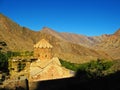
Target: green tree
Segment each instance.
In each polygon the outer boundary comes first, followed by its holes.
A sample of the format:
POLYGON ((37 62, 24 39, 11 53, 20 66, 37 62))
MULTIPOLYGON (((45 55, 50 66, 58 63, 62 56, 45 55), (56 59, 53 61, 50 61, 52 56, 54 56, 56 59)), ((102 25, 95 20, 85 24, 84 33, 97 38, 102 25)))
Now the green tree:
POLYGON ((104 72, 103 74, 104 71, 109 69, 113 64, 113 63, 109 61, 109 62, 102 60, 98 59, 97 61, 92 61, 89 63, 88 64, 87 68, 86 69, 87 73, 88 71, 89 73, 92 77, 100 77, 104 76, 104 72))
POLYGON ((0 52, 0 71, 8 71, 8 59, 6 53, 4 53, 0 52))
POLYGON ((8 71, 8 58, 5 52, 2 51, 3 47, 7 46, 7 44, 6 43, 2 41, 1 43, 0 41, 0 47, 1 45, 0 52, 0 71, 8 71))
POLYGON ((100 77, 104 76, 104 72, 105 70, 107 74, 108 73, 107 70, 111 68, 113 64, 113 62, 111 61, 107 61, 98 59, 97 61, 93 61, 86 63, 81 64, 71 63, 60 59, 60 61, 62 65, 63 66, 69 69, 74 71, 78 71, 78 70, 87 72, 88 76, 93 77, 93 78, 100 77))

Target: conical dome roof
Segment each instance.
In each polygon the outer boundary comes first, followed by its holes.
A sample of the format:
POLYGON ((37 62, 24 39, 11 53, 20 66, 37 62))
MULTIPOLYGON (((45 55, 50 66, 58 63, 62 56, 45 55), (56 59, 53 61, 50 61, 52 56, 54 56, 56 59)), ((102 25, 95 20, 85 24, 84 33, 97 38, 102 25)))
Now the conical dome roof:
POLYGON ((35 43, 34 48, 52 48, 53 46, 44 39, 40 40, 36 45, 35 43))

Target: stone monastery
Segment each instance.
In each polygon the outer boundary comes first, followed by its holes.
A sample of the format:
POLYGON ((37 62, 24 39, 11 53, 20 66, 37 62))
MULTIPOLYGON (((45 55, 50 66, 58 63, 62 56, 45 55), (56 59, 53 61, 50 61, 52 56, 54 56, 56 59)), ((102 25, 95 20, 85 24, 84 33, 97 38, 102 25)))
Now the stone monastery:
POLYGON ((34 46, 34 57, 38 59, 34 62, 32 64, 31 62, 30 69, 30 81, 46 80, 50 79, 54 79, 66 77, 70 77, 70 72, 69 70, 64 68, 65 67, 62 67, 60 62, 58 58, 57 57, 53 57, 52 50, 53 46, 44 39, 43 39, 40 41, 35 45, 34 46))
MULTIPOLYGON (((43 39, 41 40, 36 44, 34 46, 34 58, 35 60, 31 62, 28 62, 26 63, 27 65, 24 70, 18 73, 16 69, 14 69, 17 67, 14 67, 14 68, 11 72, 11 77, 16 78, 14 77, 18 78, 19 76, 19 78, 24 76, 31 82, 39 81, 44 80, 56 79, 60 78, 64 78, 74 76, 70 73, 71 71, 61 66, 61 64, 58 58, 53 56, 52 50, 54 47, 48 42, 44 39, 43 39)), ((13 68, 12 66, 17 66, 15 65, 17 61, 13 60, 12 61, 12 65, 11 67, 13 68)))

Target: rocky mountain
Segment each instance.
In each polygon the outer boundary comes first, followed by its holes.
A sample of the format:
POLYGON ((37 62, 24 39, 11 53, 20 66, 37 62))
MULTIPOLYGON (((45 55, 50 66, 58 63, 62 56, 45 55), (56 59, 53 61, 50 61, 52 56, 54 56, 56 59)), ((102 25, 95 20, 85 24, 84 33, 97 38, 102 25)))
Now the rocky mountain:
POLYGON ((119 52, 120 54, 120 29, 118 30, 113 34, 112 35, 108 35, 106 39, 103 39, 105 40, 100 43, 95 45, 97 46, 93 47, 97 49, 98 49, 98 48, 103 51, 104 51, 114 58, 115 59, 120 59, 119 52))
POLYGON ((88 37, 88 36, 76 34, 70 33, 63 33, 65 32, 59 33, 49 28, 45 27, 40 31, 42 33, 51 34, 51 35, 56 37, 67 42, 71 42, 72 43, 77 44, 90 48, 96 45, 97 44, 101 43, 103 41, 109 37, 109 35, 105 34, 101 36, 88 37))
POLYGON ((19 51, 20 50, 30 50, 31 47, 32 49, 33 43, 32 37, 33 38, 32 36, 31 38, 31 34, 34 36, 36 33, 35 32, 28 29, 24 27, 20 27, 19 25, 12 21, 8 18, 1 14, 0 15, 0 39, 1 41, 5 41, 7 43, 8 49, 9 50, 15 50, 19 51))
POLYGON ((106 59, 110 60, 111 59, 119 59, 120 57, 119 55, 115 54, 117 56, 114 56, 114 52, 112 55, 109 50, 113 50, 115 47, 111 49, 108 48, 111 48, 116 42, 118 46, 115 52, 116 53, 120 51, 118 50, 117 50, 120 44, 118 43, 119 41, 115 41, 115 39, 110 39, 112 38, 116 38, 116 40, 118 40, 120 34, 119 33, 118 35, 119 31, 112 35, 106 35, 91 37, 86 36, 82 35, 75 34, 69 33, 62 33, 56 32, 56 31, 49 28, 45 27, 41 30, 37 32, 35 31, 33 31, 25 27, 22 27, 11 20, 5 16, 1 14, 0 15, 0 41, 5 41, 7 44, 7 52, 8 50, 17 51, 33 51, 33 45, 39 41, 39 40, 44 38, 45 39, 50 42, 53 46, 54 47, 53 50, 54 55, 62 59, 72 62, 77 63, 81 63, 86 62, 91 60, 95 60, 99 58, 106 59), (114 42, 113 44, 109 42, 114 42))
POLYGON ((47 34, 51 34, 51 35, 56 37, 60 39, 66 41, 64 42, 68 42, 82 46, 93 50, 98 50, 99 52, 101 51, 105 52, 114 59, 120 59, 119 52, 120 54, 120 29, 115 32, 115 33, 110 35, 106 34, 104 34, 100 36, 96 36, 90 37, 82 35, 67 33, 62 33, 54 32, 56 31, 49 29, 51 28, 42 28, 44 29, 43 30, 39 31, 43 33, 43 32, 47 34))

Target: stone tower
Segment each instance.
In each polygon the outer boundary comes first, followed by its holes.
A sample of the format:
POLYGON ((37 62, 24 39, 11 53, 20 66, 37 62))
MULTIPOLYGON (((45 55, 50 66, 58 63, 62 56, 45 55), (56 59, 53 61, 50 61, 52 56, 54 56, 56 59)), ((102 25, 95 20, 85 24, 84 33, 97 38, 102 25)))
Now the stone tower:
POLYGON ((53 46, 44 39, 40 40, 37 44, 34 45, 34 57, 38 59, 42 60, 49 59, 47 60, 52 59, 53 55, 52 57, 52 50, 53 46))

